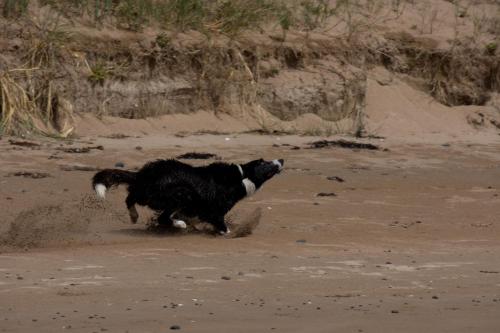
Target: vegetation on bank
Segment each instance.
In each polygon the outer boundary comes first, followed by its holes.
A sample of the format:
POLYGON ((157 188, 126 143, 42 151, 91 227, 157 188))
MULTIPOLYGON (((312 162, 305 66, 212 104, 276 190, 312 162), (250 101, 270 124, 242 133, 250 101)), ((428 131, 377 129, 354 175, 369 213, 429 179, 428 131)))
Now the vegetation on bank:
MULTIPOLYGON (((188 70, 197 77, 193 84, 198 96, 206 93, 215 109, 231 84, 238 87, 243 95, 255 95, 255 85, 260 77, 262 55, 236 43, 220 48, 211 42, 219 35, 230 41, 238 40, 242 33, 250 31, 264 32, 276 44, 271 56, 284 58, 284 67, 303 68, 307 57, 318 59, 328 54, 363 70, 374 64, 381 65, 392 71, 419 78, 423 88, 439 101, 447 105, 483 104, 488 100, 490 91, 500 91, 500 64, 497 47, 500 37, 500 5, 498 15, 481 16, 473 13, 473 5, 479 0, 448 0, 454 7, 455 35, 449 40, 449 49, 437 48, 425 38, 415 38, 419 35, 432 35, 438 28, 438 13, 433 6, 432 0, 151 0, 3 0, 0 9, 3 22, 16 22, 25 27, 22 46, 16 51, 17 63, 0 63, 0 132, 19 134, 27 130, 68 135, 68 130, 57 122, 61 117, 61 105, 69 105, 53 83, 68 75, 63 66, 69 59, 86 69, 87 80, 93 88, 98 89, 111 79, 127 80, 125 70, 134 67, 129 63, 103 57, 92 47, 82 55, 70 53, 71 45, 77 45, 77 27, 98 29, 114 28, 137 32, 149 29, 156 32, 155 51, 141 59, 152 64, 167 63, 170 67, 191 66, 188 70), (385 42, 362 37, 364 33, 369 34, 390 21, 396 20, 410 7, 417 12, 418 24, 411 27, 412 34, 399 32, 383 34, 385 42), (338 37, 348 43, 339 43, 341 50, 313 50, 307 41, 315 33, 329 32, 333 30, 339 31, 338 37), (195 30, 207 37, 207 42, 196 50, 177 50, 172 43, 175 33, 195 30), (304 36, 304 45, 296 49, 284 46, 292 32, 304 36), (460 36, 459 29, 465 17, 473 26, 473 36, 460 36), (481 34, 495 37, 491 40, 479 45, 481 34)), ((159 114, 144 107, 142 111, 134 113, 130 117, 142 117, 159 114)), ((266 75, 279 75, 280 66, 270 66, 266 75)), ((102 109, 98 114, 106 114, 106 97, 103 97, 102 109)))
MULTIPOLYGON (((331 6, 329 0, 307 0, 301 1, 269 0, 115 0, 37 0, 39 6, 49 6, 67 18, 74 18, 78 17, 87 19, 96 25, 111 24, 124 29, 139 31, 146 26, 153 25, 166 29, 173 29, 184 31, 191 29, 207 33, 216 32, 234 35, 244 30, 251 29, 258 29, 264 24, 279 24, 285 31, 298 24, 308 29, 313 29, 319 26, 330 16, 339 14, 346 9, 362 2, 357 0, 340 0, 335 6, 331 6)), ((30 3, 36 0, 5 0, 3 11, 3 17, 14 18, 20 17, 27 13, 30 3)))

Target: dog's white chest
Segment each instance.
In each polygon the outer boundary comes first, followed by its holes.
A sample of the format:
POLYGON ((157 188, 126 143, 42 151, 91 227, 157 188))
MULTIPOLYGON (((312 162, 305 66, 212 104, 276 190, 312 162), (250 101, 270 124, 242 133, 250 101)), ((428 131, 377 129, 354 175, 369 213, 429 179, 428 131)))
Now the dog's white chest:
POLYGON ((255 185, 250 179, 246 178, 242 180, 242 182, 245 188, 246 192, 246 196, 250 196, 254 194, 256 190, 256 186, 255 185))

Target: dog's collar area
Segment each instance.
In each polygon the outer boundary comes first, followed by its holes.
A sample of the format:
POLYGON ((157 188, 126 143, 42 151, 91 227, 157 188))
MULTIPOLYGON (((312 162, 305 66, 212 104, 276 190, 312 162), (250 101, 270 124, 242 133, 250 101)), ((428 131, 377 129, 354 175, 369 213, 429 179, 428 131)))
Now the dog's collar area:
POLYGON ((242 177, 244 177, 244 172, 242 167, 240 166, 242 165, 237 164, 236 165, 238 168, 240 172, 242 177))
POLYGON ((250 196, 254 194, 256 190, 256 186, 255 185, 250 179, 246 178, 242 180, 242 182, 245 188, 246 192, 246 196, 250 196))

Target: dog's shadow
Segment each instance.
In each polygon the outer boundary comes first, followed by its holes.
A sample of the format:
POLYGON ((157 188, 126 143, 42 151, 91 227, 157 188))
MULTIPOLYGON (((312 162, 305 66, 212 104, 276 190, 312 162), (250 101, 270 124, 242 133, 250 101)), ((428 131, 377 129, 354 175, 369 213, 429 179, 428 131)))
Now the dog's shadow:
POLYGON ((139 237, 153 237, 158 238, 173 237, 177 237, 191 235, 202 235, 215 237, 217 235, 212 231, 201 231, 196 229, 192 227, 188 227, 187 229, 181 229, 173 227, 167 227, 159 225, 149 224, 144 227, 128 228, 124 228, 116 230, 110 232, 128 236, 139 237))
POLYGON ((210 237, 237 238, 249 236, 260 222, 262 212, 260 208, 257 208, 248 215, 241 219, 239 223, 234 223, 235 217, 229 217, 226 222, 231 232, 231 233, 221 236, 214 231, 213 227, 206 223, 199 223, 199 220, 192 224, 188 224, 188 228, 184 229, 176 228, 172 226, 163 226, 155 222, 154 218, 145 227, 125 228, 112 231, 114 233, 136 237, 154 237, 158 238, 171 237, 176 237, 192 235, 200 235, 210 237))

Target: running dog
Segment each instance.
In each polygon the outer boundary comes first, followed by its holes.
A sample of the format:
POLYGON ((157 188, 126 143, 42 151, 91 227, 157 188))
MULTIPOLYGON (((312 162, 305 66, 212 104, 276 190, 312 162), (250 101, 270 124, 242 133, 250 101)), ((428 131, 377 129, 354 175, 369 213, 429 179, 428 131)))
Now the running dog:
POLYGON ((159 225, 173 226, 179 228, 187 228, 186 223, 178 217, 197 218, 213 225, 215 231, 224 234, 229 232, 224 220, 224 217, 236 203, 258 190, 263 184, 281 171, 284 165, 284 159, 268 161, 261 159, 251 161, 245 164, 233 164, 217 162, 206 166, 196 167, 169 158, 168 160, 158 160, 148 163, 136 172, 114 169, 105 169, 95 174, 92 181, 92 185, 98 197, 104 199, 106 192, 109 188, 123 184, 128 185, 128 195, 126 199, 126 203, 132 223, 136 223, 139 216, 135 204, 146 206, 159 213, 158 220, 159 225))

